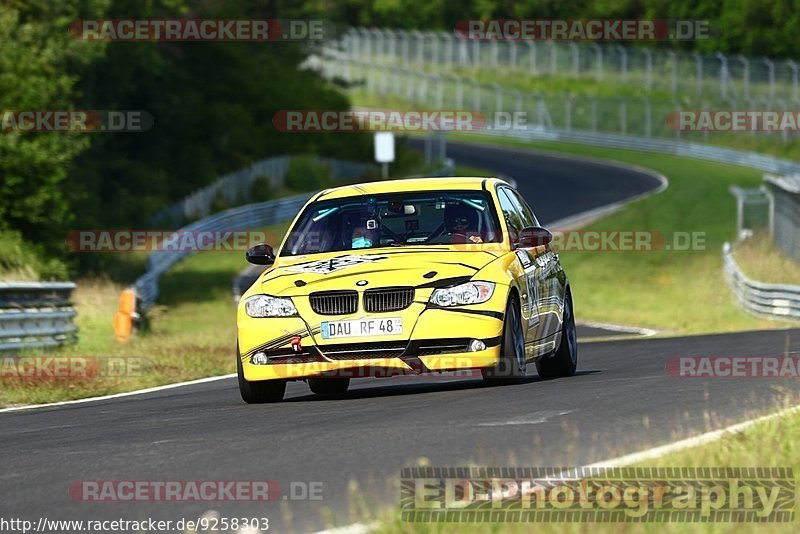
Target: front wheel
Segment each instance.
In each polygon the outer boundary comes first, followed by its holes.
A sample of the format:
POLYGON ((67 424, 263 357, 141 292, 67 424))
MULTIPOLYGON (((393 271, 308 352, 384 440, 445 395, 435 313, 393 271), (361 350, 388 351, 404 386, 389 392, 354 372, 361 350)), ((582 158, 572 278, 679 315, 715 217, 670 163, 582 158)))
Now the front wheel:
POLYGON ((497 385, 510 383, 526 377, 526 359, 524 345, 524 336, 519 308, 516 298, 512 297, 509 301, 506 308, 500 359, 497 365, 493 367, 482 369, 483 381, 490 385, 497 385))
POLYGON ((536 363, 537 370, 539 375, 544 378, 564 377, 573 376, 576 370, 578 354, 577 343, 577 337, 573 311, 571 292, 566 293, 562 325, 562 333, 559 347, 551 357, 541 360, 536 363))
POLYGON ((241 356, 237 348, 237 369, 238 383, 241 396, 244 401, 249 404, 254 404, 280 402, 284 396, 287 381, 281 380, 247 381, 244 376, 241 356))

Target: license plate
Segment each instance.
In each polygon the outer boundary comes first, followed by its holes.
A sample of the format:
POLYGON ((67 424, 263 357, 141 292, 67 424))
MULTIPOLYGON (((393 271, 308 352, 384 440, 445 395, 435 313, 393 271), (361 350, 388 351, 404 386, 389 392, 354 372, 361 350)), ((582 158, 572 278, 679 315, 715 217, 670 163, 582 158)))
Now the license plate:
POLYGON ((390 318, 372 319, 360 319, 336 321, 327 321, 321 323, 321 333, 323 339, 328 339, 352 337, 365 337, 395 335, 403 334, 402 321, 401 317, 388 317, 390 318))

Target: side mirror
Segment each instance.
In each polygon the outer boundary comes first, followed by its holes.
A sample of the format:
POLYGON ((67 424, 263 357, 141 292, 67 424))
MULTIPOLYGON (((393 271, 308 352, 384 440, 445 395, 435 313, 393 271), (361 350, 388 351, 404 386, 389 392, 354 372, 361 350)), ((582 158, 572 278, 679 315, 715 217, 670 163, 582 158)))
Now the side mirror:
POLYGON ((245 254, 247 262, 258 265, 272 265, 275 260, 275 256, 272 247, 266 244, 259 244, 250 248, 245 254))
POLYGON ((520 231, 516 244, 517 248, 526 248, 542 246, 549 244, 553 238, 553 234, 545 228, 539 227, 528 227, 520 231))

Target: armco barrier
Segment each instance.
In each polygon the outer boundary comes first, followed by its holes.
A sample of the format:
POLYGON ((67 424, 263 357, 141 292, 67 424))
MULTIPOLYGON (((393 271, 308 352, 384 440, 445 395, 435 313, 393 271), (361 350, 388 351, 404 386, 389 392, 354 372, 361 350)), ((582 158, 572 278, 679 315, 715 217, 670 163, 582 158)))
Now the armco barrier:
POLYGON ((723 250, 723 260, 725 277, 735 297, 743 308, 754 314, 772 319, 800 319, 800 286, 779 284, 772 284, 755 281, 745 276, 733 258, 731 244, 725 243, 723 250))
POLYGON ((76 314, 71 300, 72 292, 76 286, 73 282, 52 282, 48 283, 30 282, 0 282, 0 350, 16 350, 28 348, 52 347, 76 341, 78 328, 72 322, 76 314))

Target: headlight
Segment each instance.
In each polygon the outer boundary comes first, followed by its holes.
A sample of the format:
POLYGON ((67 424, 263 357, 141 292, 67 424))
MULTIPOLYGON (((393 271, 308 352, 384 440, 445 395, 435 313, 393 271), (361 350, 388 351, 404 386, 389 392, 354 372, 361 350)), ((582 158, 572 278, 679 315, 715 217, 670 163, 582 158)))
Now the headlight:
POLYGON ((444 307, 483 303, 490 299, 495 288, 495 284, 490 282, 468 282, 460 285, 448 288, 436 289, 431 296, 430 301, 433 305, 444 307))
POLYGON ((290 298, 273 297, 268 295, 255 295, 248 298, 245 303, 245 309, 248 316, 253 317, 284 317, 297 315, 297 311, 290 298))

